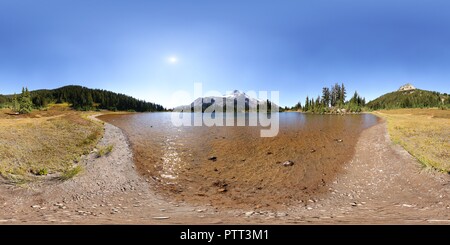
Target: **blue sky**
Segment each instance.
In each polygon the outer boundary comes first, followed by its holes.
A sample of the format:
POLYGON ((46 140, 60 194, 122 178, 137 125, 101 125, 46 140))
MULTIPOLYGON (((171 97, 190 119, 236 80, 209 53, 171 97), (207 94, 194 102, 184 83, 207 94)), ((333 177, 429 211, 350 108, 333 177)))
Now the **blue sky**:
POLYGON ((193 93, 194 82, 202 82, 205 90, 217 90, 224 93, 228 90, 280 90, 280 104, 290 106, 299 101, 303 102, 306 95, 317 96, 323 87, 337 82, 345 84, 350 95, 355 89, 369 100, 409 82, 422 89, 450 92, 450 1, 400 1, 296 0, 199 1, 89 0, 0 0, 0 94, 19 92, 24 85, 31 89, 52 88, 74 84, 120 92, 170 107, 174 105, 170 96, 179 89, 193 93), (169 57, 177 57, 177 62, 170 62, 169 57))

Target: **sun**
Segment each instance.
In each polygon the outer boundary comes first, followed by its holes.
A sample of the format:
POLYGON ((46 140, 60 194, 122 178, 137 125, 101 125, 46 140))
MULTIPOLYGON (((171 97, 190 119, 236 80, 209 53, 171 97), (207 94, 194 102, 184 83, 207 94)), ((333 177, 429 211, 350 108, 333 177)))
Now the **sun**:
POLYGON ((178 63, 178 58, 176 56, 172 56, 168 58, 169 63, 174 64, 178 63))

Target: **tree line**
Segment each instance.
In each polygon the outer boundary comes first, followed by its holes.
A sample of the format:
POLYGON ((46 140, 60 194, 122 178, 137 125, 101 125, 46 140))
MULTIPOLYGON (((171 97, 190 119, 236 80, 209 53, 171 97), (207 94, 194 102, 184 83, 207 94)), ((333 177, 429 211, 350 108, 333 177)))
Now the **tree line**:
POLYGON ((322 95, 319 95, 315 98, 306 97, 304 105, 299 102, 291 109, 296 110, 301 110, 305 112, 324 113, 332 113, 336 112, 341 109, 344 109, 348 112, 360 112, 366 103, 365 98, 361 97, 356 90, 350 100, 346 101, 347 93, 344 83, 340 84, 336 83, 329 87, 323 87, 322 91, 322 95))
POLYGON ((127 95, 99 89, 91 89, 80 86, 67 86, 52 90, 38 90, 29 92, 27 88, 24 88, 20 96, 0 96, 0 103, 4 104, 9 103, 13 109, 21 113, 27 113, 24 111, 20 111, 21 103, 25 109, 28 99, 31 103, 31 107, 38 108, 46 107, 50 103, 69 103, 75 110, 86 110, 105 109, 114 111, 118 110, 123 111, 152 112, 159 111, 165 111, 164 107, 158 104, 147 102, 143 100, 139 100, 127 95))

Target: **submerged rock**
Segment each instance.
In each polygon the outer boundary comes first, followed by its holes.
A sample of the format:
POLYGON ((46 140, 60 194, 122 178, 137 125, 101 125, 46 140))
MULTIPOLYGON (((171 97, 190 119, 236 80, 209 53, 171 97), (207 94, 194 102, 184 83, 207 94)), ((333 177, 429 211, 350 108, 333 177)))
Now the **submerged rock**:
POLYGON ((286 161, 281 164, 286 167, 289 166, 293 166, 294 164, 294 162, 289 160, 290 161, 286 161))
POLYGON ((171 217, 161 216, 159 217, 153 217, 153 219, 160 220, 170 219, 169 218, 171 217))

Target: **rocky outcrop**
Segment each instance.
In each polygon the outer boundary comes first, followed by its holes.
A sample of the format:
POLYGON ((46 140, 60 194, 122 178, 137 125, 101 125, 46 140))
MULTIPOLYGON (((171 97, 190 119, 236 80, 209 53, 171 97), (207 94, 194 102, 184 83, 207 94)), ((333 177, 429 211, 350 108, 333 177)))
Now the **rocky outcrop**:
POLYGON ((417 89, 411 84, 409 83, 407 84, 406 84, 400 87, 398 91, 408 91, 417 89))

